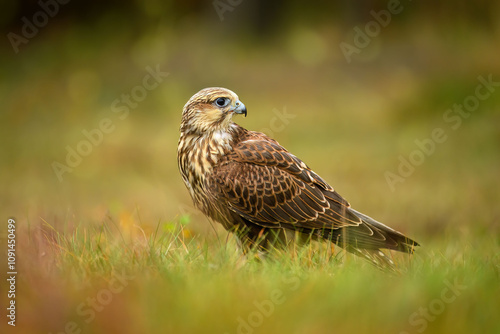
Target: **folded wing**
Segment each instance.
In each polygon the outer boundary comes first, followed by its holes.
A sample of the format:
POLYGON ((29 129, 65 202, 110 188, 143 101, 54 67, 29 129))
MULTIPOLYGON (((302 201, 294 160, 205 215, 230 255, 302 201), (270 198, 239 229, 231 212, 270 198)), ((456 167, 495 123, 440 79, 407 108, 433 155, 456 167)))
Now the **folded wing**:
POLYGON ((224 202, 231 210, 250 222, 264 227, 293 229, 332 241, 352 252, 356 252, 360 249, 376 250, 387 248, 410 253, 417 243, 398 232, 350 208, 349 203, 344 199, 329 185, 303 162, 274 141, 262 135, 258 137, 242 141, 233 148, 233 152, 214 169, 213 188, 219 201, 224 202))

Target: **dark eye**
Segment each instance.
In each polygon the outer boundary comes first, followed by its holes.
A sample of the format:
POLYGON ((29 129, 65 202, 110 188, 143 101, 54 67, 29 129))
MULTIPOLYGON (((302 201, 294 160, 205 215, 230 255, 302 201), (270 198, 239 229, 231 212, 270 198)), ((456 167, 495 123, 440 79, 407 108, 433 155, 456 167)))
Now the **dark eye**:
POLYGON ((215 100, 215 104, 219 107, 224 107, 228 105, 229 101, 229 99, 220 97, 215 100))

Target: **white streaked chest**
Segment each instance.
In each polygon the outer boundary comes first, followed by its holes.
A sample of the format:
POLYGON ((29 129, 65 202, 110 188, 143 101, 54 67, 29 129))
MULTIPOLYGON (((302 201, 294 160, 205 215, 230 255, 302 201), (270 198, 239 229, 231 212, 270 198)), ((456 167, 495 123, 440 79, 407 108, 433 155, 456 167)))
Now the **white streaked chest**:
POLYGON ((179 143, 179 152, 184 152, 183 154, 179 154, 178 163, 184 181, 193 198, 200 197, 200 192, 204 194, 206 177, 212 172, 214 166, 219 162, 221 158, 232 150, 232 145, 233 139, 230 133, 221 131, 217 131, 209 135, 202 136, 192 135, 186 135, 182 137, 179 143))

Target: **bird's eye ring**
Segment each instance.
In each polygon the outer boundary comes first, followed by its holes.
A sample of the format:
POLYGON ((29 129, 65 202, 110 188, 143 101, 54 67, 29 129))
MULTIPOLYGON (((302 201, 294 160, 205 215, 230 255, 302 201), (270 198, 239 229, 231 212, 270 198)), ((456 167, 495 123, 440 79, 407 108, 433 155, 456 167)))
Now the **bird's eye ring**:
POLYGON ((221 98, 217 98, 215 101, 216 106, 220 107, 224 107, 228 105, 229 101, 229 99, 220 97, 221 98))

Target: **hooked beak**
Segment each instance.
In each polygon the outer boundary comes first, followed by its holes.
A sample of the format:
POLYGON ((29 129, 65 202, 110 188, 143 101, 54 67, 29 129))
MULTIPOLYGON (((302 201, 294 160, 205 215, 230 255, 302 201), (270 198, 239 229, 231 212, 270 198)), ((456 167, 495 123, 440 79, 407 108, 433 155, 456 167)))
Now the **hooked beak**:
POLYGON ((230 110, 238 114, 244 114, 245 118, 247 115, 247 110, 244 104, 238 100, 235 104, 235 106, 230 110))

